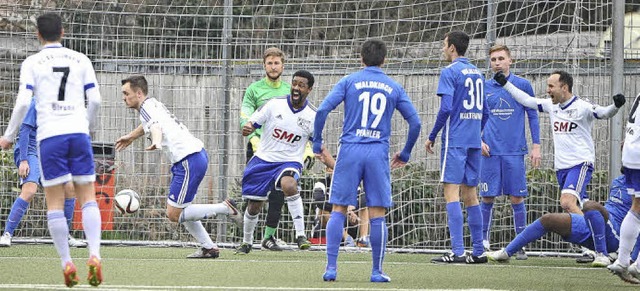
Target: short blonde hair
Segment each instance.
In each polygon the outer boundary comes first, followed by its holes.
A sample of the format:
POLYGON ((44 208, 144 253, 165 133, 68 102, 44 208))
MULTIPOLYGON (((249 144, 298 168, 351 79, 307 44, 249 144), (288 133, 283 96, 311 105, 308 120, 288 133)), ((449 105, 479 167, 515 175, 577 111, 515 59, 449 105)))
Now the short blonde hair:
POLYGON ((490 48, 489 53, 490 54, 494 52, 501 51, 505 51, 510 58, 512 58, 511 53, 509 49, 506 45, 500 44, 496 44, 490 48))
POLYGON ((285 59, 285 55, 284 55, 283 51, 276 47, 270 47, 265 50, 263 56, 263 63, 265 62, 267 57, 273 56, 276 57, 280 57, 282 62, 284 63, 285 59))

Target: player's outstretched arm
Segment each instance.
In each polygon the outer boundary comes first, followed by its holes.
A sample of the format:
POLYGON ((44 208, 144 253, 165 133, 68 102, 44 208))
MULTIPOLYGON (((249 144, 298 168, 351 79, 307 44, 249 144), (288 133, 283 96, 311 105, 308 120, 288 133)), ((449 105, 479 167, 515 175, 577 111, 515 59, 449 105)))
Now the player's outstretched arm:
POLYGON ((625 96, 622 94, 617 94, 612 97, 614 103, 608 106, 604 107, 600 106, 595 106, 594 111, 596 118, 603 119, 607 119, 612 117, 616 115, 619 110, 619 108, 623 106, 626 102, 625 96))
POLYGON ((507 80, 505 75, 500 71, 494 75, 494 80, 508 91, 516 101, 524 106, 531 108, 537 108, 537 102, 534 98, 530 98, 531 96, 525 92, 521 90, 507 80))
POLYGON ((143 135, 144 135, 144 130, 141 124, 138 127, 128 134, 121 137, 117 139, 115 144, 117 152, 124 149, 128 146, 136 139, 143 135))

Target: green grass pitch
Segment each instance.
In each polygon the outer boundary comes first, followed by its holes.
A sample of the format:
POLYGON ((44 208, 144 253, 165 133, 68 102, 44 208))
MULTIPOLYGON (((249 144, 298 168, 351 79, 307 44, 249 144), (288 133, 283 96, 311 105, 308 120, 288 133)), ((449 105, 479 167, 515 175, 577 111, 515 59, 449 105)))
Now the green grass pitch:
MULTIPOLYGON (((436 265, 428 261, 436 255, 390 253, 386 255, 384 269, 392 278, 391 283, 370 283, 371 255, 367 252, 340 252, 337 282, 323 282, 321 277, 324 270, 325 254, 321 251, 296 251, 268 252, 254 249, 250 254, 243 256, 235 255, 231 249, 223 249, 219 259, 185 259, 195 249, 186 248, 119 247, 108 246, 102 247, 104 282, 98 289, 121 290, 176 290, 180 289, 199 290, 395 290, 452 289, 533 290, 629 290, 636 287, 623 282, 605 269, 596 269, 576 263, 573 258, 545 258, 531 257, 525 261, 512 260, 509 264, 490 263, 481 265, 436 265)), ((18 244, 8 248, 0 248, 0 289, 15 290, 42 290, 65 289, 59 260, 53 245, 32 245, 18 244)), ((87 249, 72 249, 71 253, 78 269, 81 283, 72 289, 96 289, 89 286, 86 280, 87 249)))

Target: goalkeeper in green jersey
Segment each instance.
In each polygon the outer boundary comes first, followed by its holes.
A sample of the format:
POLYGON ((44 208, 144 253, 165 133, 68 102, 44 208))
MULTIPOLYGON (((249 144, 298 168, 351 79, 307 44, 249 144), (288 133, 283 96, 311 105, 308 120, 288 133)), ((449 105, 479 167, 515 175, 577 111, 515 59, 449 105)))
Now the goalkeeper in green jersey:
MULTIPOLYGON (((271 47, 266 49, 263 55, 263 64, 266 74, 264 78, 251 84, 246 90, 242 103, 240 122, 240 129, 247 122, 249 118, 255 111, 269 100, 275 97, 290 95, 291 89, 291 85, 280 78, 283 72, 285 59, 284 54, 281 50, 275 47, 271 47)), ((269 204, 265 230, 262 242, 262 247, 269 250, 278 251, 282 250, 284 243, 278 240, 275 235, 281 215, 284 202, 284 194, 280 191, 275 191, 270 193, 268 200, 269 204)), ((263 130, 259 128, 248 136, 249 140, 247 146, 247 162, 249 161, 258 147, 260 139, 263 130)), ((304 160, 306 169, 312 165, 314 156, 309 144, 307 144, 304 160)))

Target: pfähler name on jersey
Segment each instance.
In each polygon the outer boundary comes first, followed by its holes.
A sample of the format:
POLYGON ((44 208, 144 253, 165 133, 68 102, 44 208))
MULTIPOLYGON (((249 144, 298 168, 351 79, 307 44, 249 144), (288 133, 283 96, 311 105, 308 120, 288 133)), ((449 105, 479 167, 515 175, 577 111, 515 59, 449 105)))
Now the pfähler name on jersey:
POLYGON ((366 137, 380 139, 381 133, 380 131, 376 130, 362 128, 356 130, 356 136, 362 137, 366 137))

